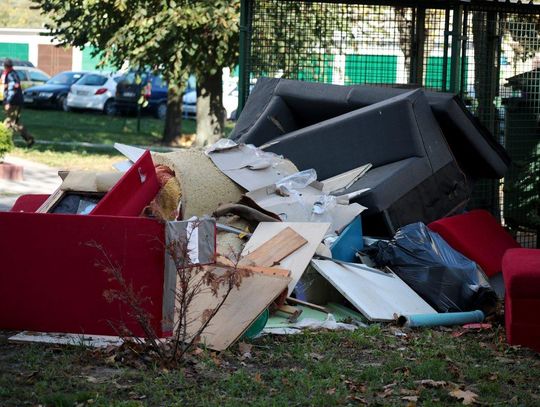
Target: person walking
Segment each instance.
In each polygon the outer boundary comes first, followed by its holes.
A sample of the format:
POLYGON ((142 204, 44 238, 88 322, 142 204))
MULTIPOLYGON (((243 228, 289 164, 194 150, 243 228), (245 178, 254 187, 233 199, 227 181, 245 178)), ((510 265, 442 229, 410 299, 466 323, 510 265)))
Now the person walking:
POLYGON ((21 110, 23 103, 23 97, 20 80, 17 73, 13 69, 13 61, 7 57, 4 61, 4 71, 2 75, 4 86, 3 103, 6 117, 3 124, 14 132, 20 133, 26 143, 27 147, 31 147, 35 142, 34 138, 26 129, 20 121, 21 110))

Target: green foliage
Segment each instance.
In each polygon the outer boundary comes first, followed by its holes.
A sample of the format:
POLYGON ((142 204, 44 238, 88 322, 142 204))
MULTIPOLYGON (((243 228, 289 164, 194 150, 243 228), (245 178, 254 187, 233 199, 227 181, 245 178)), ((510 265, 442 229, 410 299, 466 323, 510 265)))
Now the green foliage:
POLYGON ((13 132, 2 123, 0 121, 0 161, 1 161, 5 154, 9 153, 13 148, 14 147, 12 138, 13 136, 13 132))
POLYGON ((33 0, 51 20, 47 27, 55 37, 64 43, 82 47, 90 45, 94 47, 96 55, 101 49, 107 62, 119 67, 127 60, 133 66, 148 66, 159 70, 173 86, 183 84, 188 73, 194 73, 199 76, 206 76, 216 72, 223 67, 233 65, 238 52, 238 26, 239 0, 230 1, 222 0, 129 0, 94 0, 90 1, 68 0, 33 0))
POLYGON ((32 0, 2 0, 0 3, 0 27, 17 28, 42 28, 46 22, 46 18, 40 14, 39 10, 32 8, 32 0))

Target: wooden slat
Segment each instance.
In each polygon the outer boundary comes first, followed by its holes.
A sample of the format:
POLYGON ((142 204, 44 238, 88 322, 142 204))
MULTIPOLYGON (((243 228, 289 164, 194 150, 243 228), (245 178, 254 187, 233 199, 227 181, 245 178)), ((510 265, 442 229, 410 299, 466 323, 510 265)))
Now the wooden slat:
POLYGON ((242 259, 240 264, 247 264, 252 263, 255 265, 263 267, 271 267, 277 264, 282 260, 293 253, 301 247, 308 243, 306 239, 305 239, 291 228, 289 227, 281 231, 242 259))
POLYGON ((279 267, 291 271, 291 276, 292 280, 287 291, 290 295, 307 267, 328 229, 330 225, 326 223, 313 223, 308 222, 304 223, 288 222, 261 222, 244 248, 242 255, 247 257, 268 241, 268 236, 274 236, 288 228, 291 228, 309 242, 281 261, 279 267))
POLYGON ((36 210, 36 213, 47 213, 51 211, 57 203, 59 203, 66 193, 66 192, 59 188, 49 196, 45 202, 36 210))
MULTIPOLYGON (((211 349, 220 351, 224 350, 236 341, 274 300, 278 295, 284 291, 291 280, 290 278, 262 273, 254 273, 248 277, 244 277, 239 288, 233 288, 223 305, 201 334, 201 342, 211 349)), ((211 291, 206 289, 196 295, 190 305, 187 318, 189 322, 187 328, 189 339, 194 337, 203 324, 203 315, 206 310, 213 309, 221 302, 226 292, 225 288, 220 288, 217 296, 212 295, 211 291)), ((202 272, 190 283, 197 284, 202 272)))

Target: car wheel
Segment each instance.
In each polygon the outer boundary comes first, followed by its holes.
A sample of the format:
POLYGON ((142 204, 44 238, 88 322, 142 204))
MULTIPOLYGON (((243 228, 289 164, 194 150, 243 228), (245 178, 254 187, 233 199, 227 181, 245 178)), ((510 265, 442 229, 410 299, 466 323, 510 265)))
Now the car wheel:
POLYGON ((117 111, 116 105, 115 104, 114 99, 110 99, 106 101, 106 102, 103 109, 103 113, 107 115, 108 116, 112 116, 116 115, 117 111))
POLYGON ((57 102, 59 108, 65 112, 71 111, 70 110, 70 108, 67 104, 67 99, 66 95, 60 95, 57 102))
POLYGON ((156 116, 161 120, 165 120, 167 112, 167 104, 163 102, 159 104, 156 110, 156 116))

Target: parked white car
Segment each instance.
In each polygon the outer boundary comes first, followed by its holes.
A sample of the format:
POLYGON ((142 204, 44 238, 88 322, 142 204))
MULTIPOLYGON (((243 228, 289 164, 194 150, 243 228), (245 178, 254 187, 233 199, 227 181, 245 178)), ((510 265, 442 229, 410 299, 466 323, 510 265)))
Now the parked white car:
MULTIPOLYGON (((238 104, 238 87, 231 88, 233 89, 224 90, 223 95, 223 104, 225 111, 226 119, 231 120, 235 120, 236 112, 238 104)), ((190 89, 183 95, 183 99, 182 114, 184 118, 192 118, 196 117, 196 112, 197 94, 195 89, 190 89)))
POLYGON ((86 74, 72 86, 67 98, 67 106, 71 109, 83 109, 98 110, 108 115, 113 115, 116 113, 115 102, 116 87, 120 77, 113 77, 102 74, 92 73, 86 74))

